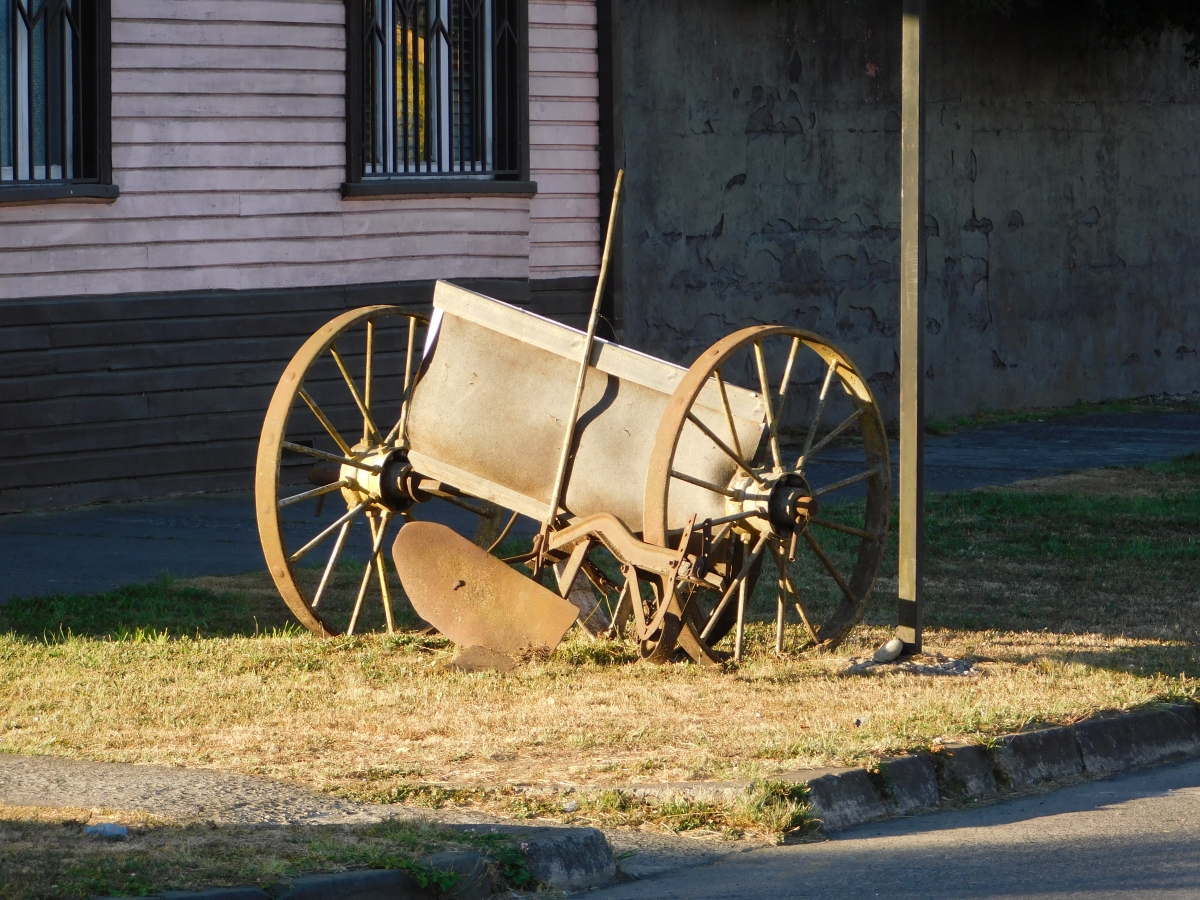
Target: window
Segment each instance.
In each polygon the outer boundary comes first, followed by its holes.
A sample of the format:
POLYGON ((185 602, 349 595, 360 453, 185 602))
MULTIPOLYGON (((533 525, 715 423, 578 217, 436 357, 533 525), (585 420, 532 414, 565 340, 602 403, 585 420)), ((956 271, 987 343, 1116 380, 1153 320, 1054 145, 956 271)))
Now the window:
POLYGON ((342 189, 346 195, 441 190, 532 193, 526 179, 525 46, 522 0, 348 0, 348 184, 342 189))
POLYGON ((0 0, 0 200, 90 196, 104 198, 117 196, 111 184, 111 163, 109 153, 109 41, 107 0, 0 0))

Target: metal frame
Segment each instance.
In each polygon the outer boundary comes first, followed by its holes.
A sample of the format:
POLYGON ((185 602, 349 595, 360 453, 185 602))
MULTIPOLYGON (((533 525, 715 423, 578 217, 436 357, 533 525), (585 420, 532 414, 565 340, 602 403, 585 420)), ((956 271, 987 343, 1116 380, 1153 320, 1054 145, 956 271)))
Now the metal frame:
POLYGON ((87 186, 111 186, 111 20, 109 0, 76 0, 73 6, 45 3, 32 15, 27 0, 11 0, 7 51, 0 60, 8 67, 10 123, 8 133, 11 168, 10 178, 0 174, 0 202, 51 198, 55 196, 116 196, 114 191, 87 192, 87 186), (34 143, 37 129, 32 119, 36 105, 33 59, 38 28, 43 36, 42 106, 46 118, 39 148, 34 143), (54 37, 45 37, 51 29, 71 47, 71 52, 58 54, 57 61, 49 50, 54 37), (20 107, 27 109, 23 136, 18 121, 20 107), (37 163, 39 149, 43 157, 40 176, 37 163), (52 79, 50 68, 56 61, 57 77, 52 79), (25 34, 24 45, 17 44, 22 30, 25 34), (17 96, 22 86, 26 95, 17 96))
POLYGON ((387 191, 392 184, 408 192, 416 182, 419 190, 470 182, 486 194, 528 180, 527 0, 381 0, 388 20, 381 25, 375 22, 376 0, 347 0, 347 182, 342 191, 348 197, 387 191), (426 68, 438 72, 436 80, 424 80, 425 106, 439 110, 434 128, 425 127, 419 146, 415 119, 388 115, 389 132, 382 135, 385 151, 382 162, 368 162, 371 147, 382 137, 376 130, 380 105, 392 109, 397 72, 391 48, 392 16, 407 16, 436 43, 435 57, 426 68), (485 56, 488 65, 471 76, 475 93, 481 96, 485 133, 481 139, 476 129, 469 148, 464 144, 469 130, 463 127, 462 109, 454 104, 452 56, 464 54, 465 29, 453 26, 471 7, 484 22, 483 36, 476 34, 471 57, 485 56), (387 44, 378 60, 389 75, 378 85, 372 81, 373 66, 367 52, 380 39, 387 44), (481 165, 464 168, 461 163, 464 156, 478 157, 481 165), (479 44, 479 40, 490 40, 490 48, 479 44))

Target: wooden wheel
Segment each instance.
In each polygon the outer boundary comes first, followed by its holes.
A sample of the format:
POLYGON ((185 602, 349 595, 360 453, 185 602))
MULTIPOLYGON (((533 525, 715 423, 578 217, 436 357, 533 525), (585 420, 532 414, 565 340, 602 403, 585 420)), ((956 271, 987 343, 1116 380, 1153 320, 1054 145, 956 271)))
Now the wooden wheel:
POLYGON ((706 491, 723 496, 728 515, 696 524, 687 550, 691 568, 706 568, 706 553, 726 554, 730 561, 720 578, 707 577, 705 586, 692 581, 679 642, 694 658, 718 656, 713 646, 731 630, 735 630, 734 657, 741 658, 743 627, 758 567, 768 555, 777 563, 776 650, 782 653, 786 609, 795 605, 809 643, 835 647, 862 618, 885 548, 891 500, 891 475, 887 441, 881 416, 865 380, 845 354, 813 333, 785 326, 756 326, 738 331, 709 348, 691 367, 673 395, 658 428, 648 470, 643 539, 661 547, 677 546, 680 522, 687 516, 687 492, 706 491), (765 425, 755 446, 743 446, 744 426, 727 398, 730 384, 757 392, 765 425), (727 484, 714 484, 687 472, 687 460, 723 456, 734 474, 727 484), (721 542, 741 542, 741 554, 722 549, 721 542), (712 533, 708 547, 695 535, 712 533), (720 412, 712 412, 714 397, 720 412))
MULTIPOLYGON (((292 358, 275 389, 262 429, 256 467, 256 510, 260 538, 270 573, 286 604, 305 627, 320 636, 395 628, 392 592, 388 584, 388 535, 398 520, 412 518, 414 504, 430 497, 414 490, 408 479, 406 419, 410 395, 417 381, 427 327, 425 316, 399 307, 371 306, 341 314, 313 335, 292 358), (362 572, 347 574, 337 565, 346 555, 358 522, 358 532, 368 555, 362 572), (305 564, 328 552, 320 569, 307 569, 305 564), (335 584, 350 579, 350 585, 335 591, 335 584)), ((477 535, 491 543, 498 531, 496 506, 457 497, 444 498, 482 517, 477 535)))

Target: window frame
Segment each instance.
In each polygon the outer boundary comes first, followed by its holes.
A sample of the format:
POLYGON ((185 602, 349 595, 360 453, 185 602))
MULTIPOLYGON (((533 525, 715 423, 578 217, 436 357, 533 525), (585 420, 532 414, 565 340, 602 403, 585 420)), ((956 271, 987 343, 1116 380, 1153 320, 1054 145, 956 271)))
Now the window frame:
POLYGON ((0 205, 23 204, 59 201, 113 202, 119 195, 119 187, 113 183, 112 151, 111 24, 111 0, 93 0, 80 5, 81 41, 80 67, 86 72, 93 71, 96 75, 89 86, 85 73, 80 76, 92 114, 86 117, 81 114, 81 130, 74 138, 82 143, 82 153, 94 174, 70 179, 51 179, 0 181, 0 205))
POLYGON ((367 76, 365 54, 366 0, 345 0, 346 32, 346 180, 341 187, 342 197, 347 199, 417 195, 491 195, 531 197, 536 194, 537 184, 529 180, 528 0, 516 0, 515 7, 518 48, 518 74, 516 96, 518 123, 518 174, 482 179, 471 173, 366 175, 364 154, 366 80, 367 76))

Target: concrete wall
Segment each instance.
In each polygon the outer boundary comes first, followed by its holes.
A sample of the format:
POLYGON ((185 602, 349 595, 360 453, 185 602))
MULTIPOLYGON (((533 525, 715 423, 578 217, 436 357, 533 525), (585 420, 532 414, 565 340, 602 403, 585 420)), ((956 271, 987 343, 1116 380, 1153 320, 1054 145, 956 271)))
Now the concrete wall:
MULTIPOLYGON (((1094 49, 1095 44, 1073 44, 1047 22, 966 17, 955 0, 934 0, 931 4, 927 147, 928 200, 927 391, 930 416, 1187 390, 1200 386, 1200 151, 1200 73, 1185 65, 1180 38, 1168 34, 1159 48, 1094 49)), ((626 342, 686 362, 720 336, 741 325, 779 321, 813 329, 840 343, 870 377, 890 416, 895 416, 898 339, 899 6, 892 2, 678 0, 620 0, 615 50, 617 159, 629 170, 617 304, 626 342)))

